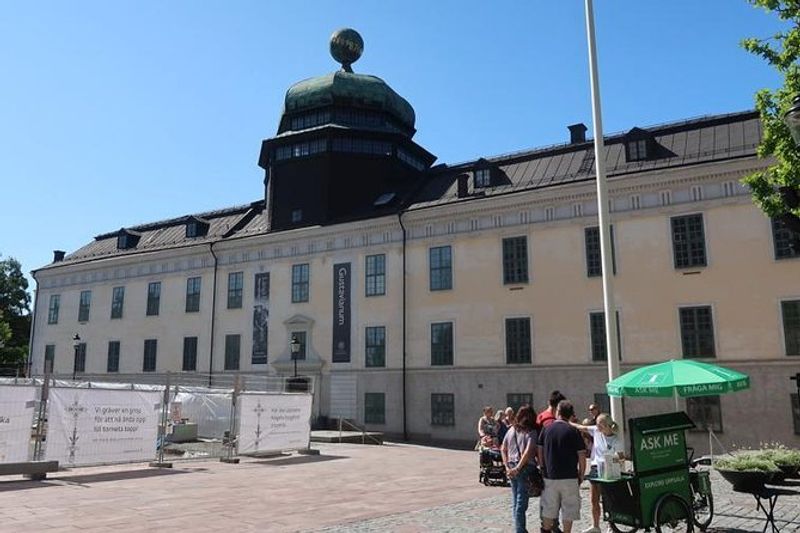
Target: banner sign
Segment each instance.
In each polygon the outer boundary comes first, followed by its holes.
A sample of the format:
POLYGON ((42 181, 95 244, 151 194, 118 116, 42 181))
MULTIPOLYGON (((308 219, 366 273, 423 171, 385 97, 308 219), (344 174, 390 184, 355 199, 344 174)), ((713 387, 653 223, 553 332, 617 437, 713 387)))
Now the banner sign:
POLYGON ((270 293, 270 273, 259 273, 255 275, 255 285, 253 320, 253 328, 252 364, 267 364, 268 360, 267 352, 268 342, 269 301, 270 293))
POLYGON ((240 425, 239 436, 239 453, 243 453, 304 449, 309 446, 312 399, 311 394, 265 394, 243 393, 239 398, 239 421, 240 425))
POLYGON ((333 280, 333 309, 332 362, 350 362, 351 358, 351 263, 342 263, 334 265, 333 280))
POLYGON ((151 461, 155 457, 162 392, 156 391, 59 388, 50 389, 46 456, 46 460, 57 460, 63 465, 73 466, 104 463, 151 461))
POLYGON ((36 402, 37 387, 28 386, 2 386, 0 390, 0 463, 24 462, 29 460, 29 447, 31 439, 31 430, 36 402))

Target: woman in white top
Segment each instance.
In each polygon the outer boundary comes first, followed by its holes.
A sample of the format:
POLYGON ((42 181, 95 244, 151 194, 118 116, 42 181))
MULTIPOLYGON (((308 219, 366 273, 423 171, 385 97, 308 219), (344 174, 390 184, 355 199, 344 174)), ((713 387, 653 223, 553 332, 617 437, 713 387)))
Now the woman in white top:
MULTIPOLYGON (((604 468, 605 454, 611 453, 615 456, 616 460, 624 457, 624 442, 617 435, 618 424, 607 414, 603 413, 598 416, 594 426, 573 425, 580 430, 590 434, 593 439, 591 458, 591 467, 589 479, 598 477, 604 468)), ((599 487, 593 482, 590 486, 593 526, 582 533, 602 533, 599 527, 600 517, 600 494, 599 487)))

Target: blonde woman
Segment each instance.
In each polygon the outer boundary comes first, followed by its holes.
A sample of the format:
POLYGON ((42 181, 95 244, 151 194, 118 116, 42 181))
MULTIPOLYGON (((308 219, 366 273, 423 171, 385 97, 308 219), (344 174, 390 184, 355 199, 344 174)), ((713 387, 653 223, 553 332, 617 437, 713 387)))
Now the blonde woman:
MULTIPOLYGON (((589 479, 597 478, 604 467, 605 454, 612 453, 619 459, 624 458, 624 443, 617 435, 618 426, 608 414, 602 413, 596 418, 596 425, 584 425, 572 424, 583 432, 591 435, 593 441, 591 457, 591 466, 589 479)), ((599 526, 601 513, 600 506, 600 491, 598 486, 592 482, 590 489, 593 525, 582 533, 602 533, 599 526)))

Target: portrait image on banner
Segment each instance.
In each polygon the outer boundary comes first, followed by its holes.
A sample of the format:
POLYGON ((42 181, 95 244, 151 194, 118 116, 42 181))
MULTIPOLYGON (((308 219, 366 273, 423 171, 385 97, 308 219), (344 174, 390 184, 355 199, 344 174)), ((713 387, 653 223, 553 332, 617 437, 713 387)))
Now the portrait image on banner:
POLYGON ((281 394, 243 393, 239 398, 240 413, 239 418, 240 427, 238 453, 251 453, 263 451, 277 451, 307 448, 309 444, 312 398, 311 394, 281 394))
POLYGON ((28 386, 10 386, 0 386, 0 463, 24 462, 29 460, 29 448, 31 437, 31 430, 36 402, 37 387, 28 386))
POLYGON ((58 460, 61 464, 73 466, 106 463, 146 461, 153 459, 156 449, 156 443, 162 393, 158 391, 54 388, 50 390, 48 405, 48 427, 45 456, 47 460, 58 460))
POLYGON ((268 360, 268 335, 270 283, 270 273, 255 273, 255 286, 253 317, 253 329, 252 358, 251 360, 252 364, 267 364, 268 360))
POLYGON ((333 309, 332 362, 350 362, 351 358, 351 263, 346 263, 334 264, 333 275, 333 309))

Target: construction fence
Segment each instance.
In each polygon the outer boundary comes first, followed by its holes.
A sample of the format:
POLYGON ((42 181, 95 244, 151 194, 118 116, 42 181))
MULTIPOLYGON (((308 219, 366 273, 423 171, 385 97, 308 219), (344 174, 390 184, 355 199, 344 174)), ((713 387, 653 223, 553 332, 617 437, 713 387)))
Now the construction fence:
POLYGON ((301 387, 290 379, 265 376, 232 375, 229 387, 209 387, 187 382, 167 374, 150 376, 151 383, 132 382, 104 381, 83 378, 79 382, 53 375, 43 378, 0 378, 0 464, 45 461, 58 461, 60 467, 69 467, 153 461, 157 465, 176 460, 206 458, 232 458, 237 455, 309 449, 314 381, 304 380, 301 387))

